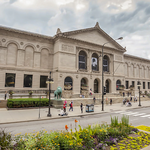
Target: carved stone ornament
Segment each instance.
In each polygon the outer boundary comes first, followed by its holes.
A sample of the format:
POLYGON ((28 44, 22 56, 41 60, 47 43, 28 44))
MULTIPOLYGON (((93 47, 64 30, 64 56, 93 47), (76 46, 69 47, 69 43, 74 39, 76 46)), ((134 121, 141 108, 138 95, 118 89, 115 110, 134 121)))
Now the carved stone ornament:
POLYGON ((6 39, 2 39, 2 42, 6 42, 6 39))
POLYGON ((21 42, 20 41, 20 45, 23 45, 25 43, 21 42))
POLYGON ((76 75, 76 78, 78 78, 78 75, 76 75))
POLYGON ((62 77, 62 74, 60 74, 60 77, 62 77))
POLYGON ((90 75, 90 79, 92 79, 92 75, 90 75))
POLYGON ((38 45, 35 47, 39 48, 41 46, 38 45))

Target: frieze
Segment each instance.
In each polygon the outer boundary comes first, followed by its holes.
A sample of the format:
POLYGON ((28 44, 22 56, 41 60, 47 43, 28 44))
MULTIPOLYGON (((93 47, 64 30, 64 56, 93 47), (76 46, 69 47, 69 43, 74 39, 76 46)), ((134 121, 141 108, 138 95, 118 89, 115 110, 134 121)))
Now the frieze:
POLYGON ((115 60, 122 61, 122 56, 118 55, 115 55, 115 60))
POLYGON ((62 46, 61 50, 64 51, 74 53, 74 47, 69 45, 62 44, 62 46))

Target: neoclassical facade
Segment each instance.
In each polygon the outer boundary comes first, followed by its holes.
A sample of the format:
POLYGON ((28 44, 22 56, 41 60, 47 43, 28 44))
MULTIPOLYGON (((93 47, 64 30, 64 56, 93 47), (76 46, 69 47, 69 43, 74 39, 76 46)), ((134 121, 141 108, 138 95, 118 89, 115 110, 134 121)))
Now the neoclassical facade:
POLYGON ((72 95, 80 94, 80 92, 88 91, 91 89, 96 93, 102 93, 102 57, 101 59, 102 51, 102 45, 110 40, 111 42, 105 45, 104 48, 103 67, 104 73, 104 84, 106 88, 107 93, 114 93, 118 92, 119 87, 124 85, 127 90, 131 85, 135 87, 135 91, 138 91, 137 82, 140 81, 142 85, 141 88, 142 91, 150 91, 150 60, 125 54, 126 50, 114 40, 106 33, 100 28, 98 22, 94 27, 85 29, 72 31, 68 32, 61 32, 59 28, 56 34, 52 37, 18 30, 5 27, 0 27, 0 90, 43 90, 48 88, 46 81, 50 71, 52 72, 52 77, 54 80, 54 84, 52 84, 52 90, 55 90, 59 85, 65 91, 69 90, 72 95))

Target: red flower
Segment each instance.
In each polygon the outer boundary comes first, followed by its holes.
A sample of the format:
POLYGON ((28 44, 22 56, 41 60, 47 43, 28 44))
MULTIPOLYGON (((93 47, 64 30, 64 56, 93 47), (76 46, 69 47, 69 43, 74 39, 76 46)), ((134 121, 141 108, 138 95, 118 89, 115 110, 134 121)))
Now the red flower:
POLYGON ((65 129, 68 130, 68 126, 66 125, 65 124, 65 129))
POLYGON ((75 123, 77 123, 78 122, 75 118, 75 123))

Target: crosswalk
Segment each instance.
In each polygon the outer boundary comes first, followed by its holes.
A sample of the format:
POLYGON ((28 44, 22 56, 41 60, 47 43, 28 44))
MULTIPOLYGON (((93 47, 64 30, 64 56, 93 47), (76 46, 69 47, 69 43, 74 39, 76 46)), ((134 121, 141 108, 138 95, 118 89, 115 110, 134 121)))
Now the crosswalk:
POLYGON ((142 112, 138 112, 128 111, 114 111, 113 113, 125 115, 137 117, 148 118, 150 118, 150 114, 142 112))

